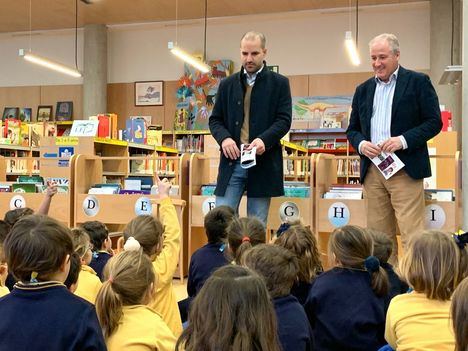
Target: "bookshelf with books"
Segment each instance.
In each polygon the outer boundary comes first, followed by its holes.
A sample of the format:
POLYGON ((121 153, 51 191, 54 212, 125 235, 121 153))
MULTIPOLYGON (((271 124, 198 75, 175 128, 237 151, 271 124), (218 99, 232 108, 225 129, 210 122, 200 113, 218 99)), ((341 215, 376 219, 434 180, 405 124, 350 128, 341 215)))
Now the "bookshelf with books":
POLYGON ((52 199, 49 211, 49 215, 69 226, 73 223, 72 217, 73 205, 73 196, 71 195, 73 184, 71 169, 74 161, 74 157, 69 158, 47 157, 49 158, 33 157, 25 157, 20 160, 14 158, 2 157, 0 160, 0 170, 1 174, 0 189, 0 215, 2 218, 7 211, 17 208, 28 207, 36 211, 40 206, 44 198, 48 182, 55 182, 58 187, 58 191, 52 199), (19 161, 26 161, 26 167, 21 173, 15 174, 15 180, 8 179, 13 175, 6 173, 12 162, 17 162, 19 161), (60 172, 54 171, 51 172, 51 168, 56 169, 58 164, 63 164, 60 168, 60 172), (40 171, 36 171, 39 164, 41 165, 40 171))
MULTIPOLYGON (((110 231, 120 233, 128 222, 137 215, 146 214, 159 215, 157 196, 155 192, 155 183, 154 172, 158 173, 157 162, 153 162, 153 176, 140 177, 129 174, 119 179, 107 177, 103 167, 107 161, 115 161, 122 158, 126 164, 135 159, 144 159, 140 157, 102 157, 94 155, 78 155, 76 159, 75 175, 76 179, 74 190, 75 203, 74 216, 74 225, 77 226, 86 221, 97 220, 106 224, 110 231)), ((181 246, 179 267, 177 276, 183 278, 188 269, 186 223, 186 216, 184 215, 185 199, 187 192, 187 182, 181 178, 187 173, 188 161, 188 155, 181 156, 167 157, 152 156, 157 161, 166 158, 178 159, 174 177, 170 179, 173 186, 171 190, 171 197, 178 212, 181 229, 181 246)))
POLYGON ((290 129, 289 136, 291 142, 296 143, 308 149, 308 153, 327 153, 339 155, 345 155, 354 154, 354 150, 347 140, 346 135, 346 130, 341 128, 320 128, 316 129, 290 129))
POLYGON ((204 149, 205 140, 206 136, 210 135, 210 130, 173 130, 169 131, 162 131, 162 144, 177 149, 179 153, 196 153, 194 152, 203 153, 204 149))

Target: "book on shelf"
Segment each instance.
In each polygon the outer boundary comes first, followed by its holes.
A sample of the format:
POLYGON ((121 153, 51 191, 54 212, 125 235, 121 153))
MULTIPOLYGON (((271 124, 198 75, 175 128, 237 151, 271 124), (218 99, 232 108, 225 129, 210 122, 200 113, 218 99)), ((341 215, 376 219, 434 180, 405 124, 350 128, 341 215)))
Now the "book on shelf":
POLYGON ((36 184, 34 183, 13 183, 12 186, 12 191, 16 193, 36 193, 36 184))
POLYGON ((363 192, 361 184, 332 184, 329 189, 329 191, 323 194, 323 199, 362 199, 362 194, 363 192))
POLYGON ((32 176, 19 176, 18 178, 18 182, 21 183, 29 183, 40 184, 44 184, 44 180, 43 177, 36 175, 32 176))
POLYGON ((8 118, 6 119, 5 120, 5 125, 3 129, 3 137, 9 140, 8 144, 15 145, 20 145, 21 143, 21 121, 18 119, 14 119, 8 118))
POLYGON ((162 128, 161 126, 149 125, 147 131, 147 144, 150 145, 161 146, 162 144, 162 128))
POLYGON ((44 123, 31 123, 29 126, 30 130, 30 134, 31 146, 34 147, 39 147, 40 145, 40 140, 44 135, 44 123))
POLYGON ((10 192, 12 191, 11 186, 11 184, 1 183, 0 186, 0 192, 10 192))
POLYGON ((147 136, 147 129, 146 120, 142 118, 136 117, 131 117, 126 120, 126 131, 125 136, 127 141, 137 143, 146 144, 147 136))

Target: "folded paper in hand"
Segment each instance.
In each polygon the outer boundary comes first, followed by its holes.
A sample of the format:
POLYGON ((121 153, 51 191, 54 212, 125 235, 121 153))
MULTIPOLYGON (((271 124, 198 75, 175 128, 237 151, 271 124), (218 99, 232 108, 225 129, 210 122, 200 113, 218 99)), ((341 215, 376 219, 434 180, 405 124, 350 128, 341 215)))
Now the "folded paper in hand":
POLYGON ((395 174, 406 165, 402 162, 396 154, 392 153, 387 153, 382 151, 379 155, 370 160, 374 163, 385 178, 387 180, 395 174))
POLYGON ((243 143, 241 146, 241 158, 240 162, 241 166, 243 169, 247 169, 252 167, 256 165, 256 146, 249 150, 246 150, 247 146, 243 143))

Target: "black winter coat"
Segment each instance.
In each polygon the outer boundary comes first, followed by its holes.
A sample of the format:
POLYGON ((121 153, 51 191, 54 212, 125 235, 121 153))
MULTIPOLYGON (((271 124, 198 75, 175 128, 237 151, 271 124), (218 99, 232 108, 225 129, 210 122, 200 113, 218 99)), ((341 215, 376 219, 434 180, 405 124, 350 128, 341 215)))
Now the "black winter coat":
MULTIPOLYGON (((282 149, 279 140, 289 131, 291 124, 292 105, 289 81, 286 77, 268 70, 265 65, 263 70, 258 73, 251 94, 250 116, 249 123, 249 141, 259 138, 264 142, 266 150, 261 156, 257 155, 257 164, 248 170, 247 195, 251 197, 272 197, 284 195, 282 149)), ((209 120, 209 125, 211 133, 220 146, 225 138, 232 138, 237 144, 240 150, 240 134, 244 116, 244 97, 246 86, 245 73, 241 72, 236 73, 223 80, 220 85, 213 110, 209 120)), ((221 149, 219 170, 215 195, 224 196, 235 162, 225 157, 221 149)))

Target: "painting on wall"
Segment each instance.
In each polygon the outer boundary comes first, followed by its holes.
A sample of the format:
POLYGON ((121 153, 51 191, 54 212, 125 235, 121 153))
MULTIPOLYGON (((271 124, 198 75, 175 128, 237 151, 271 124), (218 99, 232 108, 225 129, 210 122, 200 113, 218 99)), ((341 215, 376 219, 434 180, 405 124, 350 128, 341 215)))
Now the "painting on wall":
POLYGON ((350 111, 351 113, 352 96, 313 96, 311 97, 293 97, 292 102, 293 106, 292 110, 293 124, 297 128, 319 129, 320 128, 335 128, 346 129, 348 126, 350 111))
POLYGON ((217 90, 222 79, 232 74, 233 68, 233 61, 229 60, 216 60, 208 62, 211 68, 211 73, 204 74, 188 65, 184 66, 184 74, 179 80, 177 93, 178 108, 177 108, 175 121, 178 123, 177 127, 181 129, 182 117, 185 119, 185 129, 190 130, 204 130, 208 129, 208 120, 211 114, 215 101, 217 90), (183 116, 178 116, 180 106, 183 106, 183 116), (183 105, 179 105, 179 103, 186 103, 183 105))
POLYGON ((163 106, 163 88, 164 86, 163 81, 145 81, 141 82, 135 82, 135 106, 163 106))

